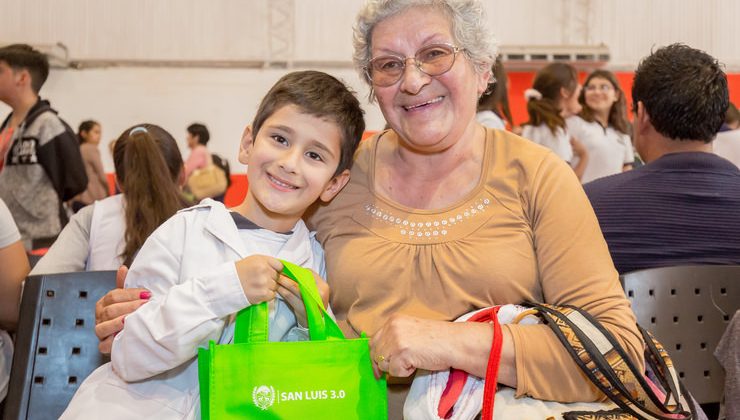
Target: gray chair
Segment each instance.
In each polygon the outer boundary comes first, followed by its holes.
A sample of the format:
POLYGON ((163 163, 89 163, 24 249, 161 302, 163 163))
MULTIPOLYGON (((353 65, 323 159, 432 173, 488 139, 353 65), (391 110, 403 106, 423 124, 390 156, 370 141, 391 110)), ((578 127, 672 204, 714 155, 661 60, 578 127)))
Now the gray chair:
POLYGON ((26 280, 21 304, 18 328, 8 393, 5 404, 4 419, 58 419, 81 383, 95 369, 108 360, 98 352, 98 341, 94 333, 95 316, 94 312, 96 301, 115 286, 115 271, 102 271, 33 276, 26 280))
POLYGON ((732 316, 740 306, 740 266, 718 266, 682 266, 647 269, 625 274, 621 278, 626 295, 631 302, 639 324, 655 335, 671 356, 680 378, 699 404, 714 403, 721 401, 724 384, 724 372, 713 355, 715 349, 732 316))

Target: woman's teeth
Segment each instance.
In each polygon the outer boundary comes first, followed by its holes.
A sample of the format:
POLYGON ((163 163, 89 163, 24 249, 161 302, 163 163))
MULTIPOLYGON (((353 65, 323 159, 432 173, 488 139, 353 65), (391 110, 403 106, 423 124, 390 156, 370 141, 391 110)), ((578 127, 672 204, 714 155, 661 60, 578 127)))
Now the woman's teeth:
POLYGON ((434 99, 420 104, 409 106, 404 106, 404 109, 408 111, 408 110, 412 110, 439 102, 444 98, 440 96, 434 99))

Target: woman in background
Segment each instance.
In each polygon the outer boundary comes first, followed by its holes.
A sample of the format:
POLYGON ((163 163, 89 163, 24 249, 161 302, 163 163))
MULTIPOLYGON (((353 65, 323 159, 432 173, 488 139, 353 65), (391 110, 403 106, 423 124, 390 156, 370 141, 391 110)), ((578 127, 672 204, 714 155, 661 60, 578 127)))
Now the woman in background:
POLYGON ((527 110, 530 118, 523 128, 522 136, 550 149, 557 155, 571 165, 580 180, 588 162, 588 154, 579 141, 569 134, 566 123, 566 118, 577 114, 581 109, 578 99, 582 87, 578 82, 576 70, 569 64, 557 62, 547 65, 536 74, 532 88, 525 91, 525 97, 527 101, 527 110))
POLYGON ((93 120, 85 120, 79 126, 78 133, 78 137, 80 144, 80 150, 85 166, 88 182, 86 190, 73 198, 71 204, 72 210, 76 213, 83 207, 108 196, 108 186, 106 176, 102 165, 100 152, 98 146, 101 140, 101 125, 97 122, 93 120))
POLYGON ((499 56, 496 60, 492 68, 492 72, 494 78, 493 82, 483 95, 479 98, 476 118, 479 123, 489 128, 502 129, 506 129, 506 122, 510 127, 515 128, 509 105, 508 94, 508 77, 499 56))
POLYGON ((168 132, 158 126, 150 124, 140 124, 124 131, 115 143, 113 155, 118 186, 123 193, 95 202, 93 206, 86 207, 72 217, 48 252, 34 267, 32 274, 102 270, 116 270, 122 265, 129 266, 138 250, 150 234, 162 223, 179 210, 189 205, 182 197, 181 188, 184 182, 183 161, 175 140, 168 132))
POLYGON ((588 161, 581 179, 583 184, 599 178, 631 169, 634 161, 634 154, 630 136, 631 128, 626 116, 626 100, 618 81, 612 72, 605 70, 595 70, 587 78, 578 99, 583 108, 579 114, 566 119, 567 128, 569 133, 580 141, 588 154, 588 161))

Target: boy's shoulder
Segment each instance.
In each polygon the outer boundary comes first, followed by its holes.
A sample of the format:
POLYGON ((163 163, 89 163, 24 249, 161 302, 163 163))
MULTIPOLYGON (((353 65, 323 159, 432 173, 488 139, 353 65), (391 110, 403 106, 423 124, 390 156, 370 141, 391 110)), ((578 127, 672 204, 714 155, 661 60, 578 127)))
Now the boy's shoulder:
POLYGON ((65 133, 71 133, 71 129, 68 130, 68 126, 64 122, 52 109, 44 109, 39 112, 31 121, 26 120, 26 125, 23 133, 24 137, 30 137, 38 139, 40 146, 52 140, 65 133))
POLYGON ((234 229, 229 210, 221 203, 210 199, 204 199, 201 203, 180 210, 159 226, 149 238, 168 243, 177 242, 199 241, 206 237, 212 237, 207 231, 219 238, 230 237, 234 229))
POLYGON ((207 198, 194 205, 180 210, 172 218, 180 218, 193 221, 200 220, 205 221, 209 219, 218 218, 230 217, 230 212, 223 203, 217 201, 209 198, 207 198))

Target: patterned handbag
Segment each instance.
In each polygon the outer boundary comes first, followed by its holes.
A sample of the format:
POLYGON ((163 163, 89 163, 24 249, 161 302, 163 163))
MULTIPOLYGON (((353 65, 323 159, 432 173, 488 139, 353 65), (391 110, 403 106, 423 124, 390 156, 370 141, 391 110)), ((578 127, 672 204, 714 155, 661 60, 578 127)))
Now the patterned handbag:
POLYGON ((485 381, 456 369, 446 371, 417 374, 406 402, 404 414, 408 420, 469 419, 480 418, 485 420, 494 419, 494 405, 496 418, 510 418, 584 420, 654 419, 669 420, 698 419, 696 408, 681 384, 668 354, 652 335, 638 326, 646 344, 645 356, 647 372, 654 380, 647 377, 636 368, 614 337, 584 310, 570 306, 557 306, 525 302, 524 306, 514 305, 486 308, 461 317, 458 321, 493 323, 494 335, 485 381), (522 323, 533 316, 549 326, 586 375, 611 401, 602 403, 561 403, 525 397, 515 399, 513 390, 506 388, 497 391, 497 377, 502 341, 494 339, 501 336, 500 323, 522 323), (502 317, 502 311, 510 312, 502 317))
POLYGON ((577 419, 617 419, 626 418, 672 420, 683 420, 696 419, 696 407, 680 381, 669 355, 653 335, 638 325, 646 345, 645 360, 648 369, 657 380, 657 384, 640 372, 611 333, 586 311, 570 305, 561 306, 533 303, 525 303, 534 309, 556 335, 574 359, 583 372, 618 408, 610 411, 594 413, 576 411, 562 414, 566 420, 577 419))

